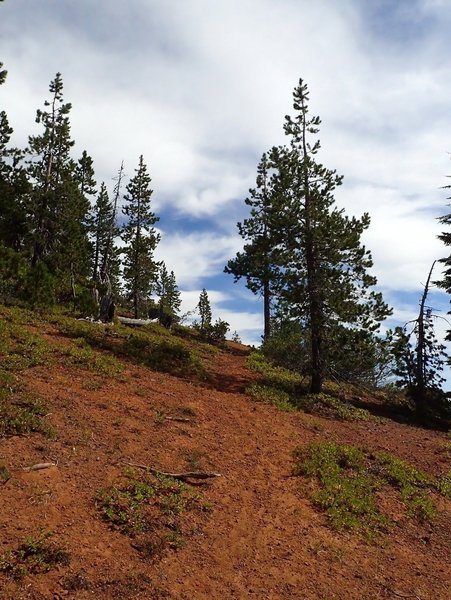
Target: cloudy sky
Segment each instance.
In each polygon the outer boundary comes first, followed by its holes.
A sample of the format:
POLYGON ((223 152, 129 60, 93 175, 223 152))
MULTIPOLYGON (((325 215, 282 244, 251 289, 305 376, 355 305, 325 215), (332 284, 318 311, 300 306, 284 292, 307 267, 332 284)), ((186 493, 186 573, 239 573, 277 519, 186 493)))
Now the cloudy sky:
MULTIPOLYGON (((97 181, 105 181, 109 187, 123 159, 127 176, 132 176, 142 153, 152 178, 154 211, 159 215, 162 238, 157 255, 173 270, 184 293, 184 311, 194 307, 202 286, 208 290, 216 316, 226 319, 245 341, 259 342, 262 326, 261 301, 221 270, 241 246, 235 223, 246 215, 243 199, 255 181, 256 167, 262 153, 272 146, 284 142, 283 116, 291 111, 292 91, 301 76, 309 84, 311 113, 321 116, 321 161, 345 177, 335 199, 351 214, 371 213, 372 224, 364 240, 373 253, 379 287, 395 310, 394 318, 403 323, 414 317, 421 289, 432 261, 448 252, 436 238, 441 229, 435 218, 447 211, 446 177, 451 175, 451 37, 451 0, 178 0, 6 0, 0 4, 0 59, 9 71, 7 83, 0 88, 0 108, 6 111, 15 130, 13 144, 25 147, 28 136, 39 131, 34 114, 48 96, 48 84, 57 71, 63 74, 65 100, 72 102, 71 122, 77 158, 85 148, 94 159, 97 181)), ((449 299, 442 293, 432 293, 431 304, 446 313, 449 299)))

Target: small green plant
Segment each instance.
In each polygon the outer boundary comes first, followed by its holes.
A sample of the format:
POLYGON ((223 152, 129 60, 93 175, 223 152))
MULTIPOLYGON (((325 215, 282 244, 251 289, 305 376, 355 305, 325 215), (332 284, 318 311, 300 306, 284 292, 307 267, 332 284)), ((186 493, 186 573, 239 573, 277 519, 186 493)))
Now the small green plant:
POLYGON ((327 513, 330 524, 336 529, 360 529, 365 531, 370 537, 388 528, 390 521, 386 515, 382 514, 378 506, 376 492, 390 486, 397 490, 409 516, 422 520, 431 519, 435 513, 435 507, 428 491, 436 489, 445 495, 447 487, 442 480, 436 480, 404 461, 387 453, 380 452, 373 456, 351 446, 341 446, 331 442, 322 442, 295 449, 293 453, 294 462, 293 471, 294 475, 307 476, 318 483, 312 494, 313 502, 327 513))
POLYGON ((250 369, 263 375, 264 380, 263 382, 267 385, 279 388, 284 391, 291 394, 297 392, 302 388, 303 380, 301 376, 293 371, 274 365, 269 361, 260 352, 252 352, 247 359, 247 365, 250 369))
POLYGON ((166 422, 166 416, 165 412, 161 411, 162 410, 157 410, 155 413, 155 417, 154 419, 156 424, 161 425, 166 422))
POLYGON ((336 418, 345 421, 365 421, 371 418, 370 412, 365 409, 355 407, 348 402, 344 401, 325 393, 318 394, 308 394, 299 398, 299 404, 306 412, 336 418))
POLYGON ((9 470, 4 464, 0 464, 0 482, 5 482, 9 480, 11 475, 9 470))
POLYGON ((149 556, 160 552, 163 546, 180 547, 175 538, 171 538, 171 532, 175 531, 179 533, 178 516, 185 511, 195 508, 202 508, 201 496, 189 485, 170 477, 162 475, 154 475, 148 472, 138 474, 133 470, 127 470, 123 477, 119 480, 111 488, 99 491, 96 496, 96 504, 104 519, 116 527, 123 533, 134 539, 133 546, 144 554, 149 556))
POLYGON ((286 392, 275 387, 258 383, 254 383, 246 388, 246 393, 258 401, 276 406, 280 410, 290 412, 296 411, 297 410, 296 406, 292 403, 290 395, 286 392))
POLYGON ((6 550, 0 557, 0 572, 16 580, 22 579, 25 575, 29 574, 46 573, 60 564, 65 565, 69 564, 69 555, 67 551, 55 544, 49 541, 52 536, 52 532, 41 531, 38 537, 34 538, 28 538, 15 550, 6 550))
POLYGON ((121 373, 123 369, 123 365, 114 357, 94 350, 84 338, 77 338, 73 340, 72 344, 62 351, 65 361, 69 365, 96 372, 105 375, 115 376, 121 373))
POLYGON ((204 452, 196 448, 191 450, 187 451, 186 456, 186 462, 189 469, 194 470, 199 469, 202 462, 205 456, 204 452))
POLYGON ((449 499, 451 499, 451 470, 447 474, 443 475, 437 479, 436 483, 436 487, 440 494, 444 496, 449 499))
POLYGON ((33 397, 18 389, 13 391, 4 389, 0 391, 0 436, 4 435, 8 436, 35 432, 50 433, 51 431, 47 425, 43 422, 43 418, 47 413, 47 407, 43 400, 33 397))
POLYGON ((434 505, 425 488, 432 487, 434 483, 434 479, 408 463, 390 454, 383 452, 376 453, 376 458, 381 468, 381 471, 386 480, 399 490, 403 501, 406 505, 409 512, 412 516, 416 516, 421 520, 427 520, 433 517, 435 513, 434 505))

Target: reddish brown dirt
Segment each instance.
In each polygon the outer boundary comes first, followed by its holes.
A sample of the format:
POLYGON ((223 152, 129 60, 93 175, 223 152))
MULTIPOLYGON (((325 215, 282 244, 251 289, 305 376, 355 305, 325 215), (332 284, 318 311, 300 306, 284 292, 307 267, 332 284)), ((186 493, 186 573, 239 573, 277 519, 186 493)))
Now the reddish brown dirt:
POLYGON ((327 527, 325 516, 317 511, 308 499, 308 483, 291 475, 292 448, 316 440, 334 440, 372 450, 387 450, 436 475, 449 469, 445 447, 450 438, 444 434, 397 423, 386 418, 368 422, 344 423, 303 414, 282 413, 273 407, 256 403, 243 394, 246 383, 257 377, 245 368, 245 357, 234 347, 236 353, 218 354, 210 366, 213 383, 207 387, 131 365, 122 380, 106 381, 99 376, 60 365, 32 370, 26 375, 29 389, 47 399, 50 414, 46 417, 59 434, 53 441, 40 434, 0 439, 0 459, 14 474, 0 489, 0 552, 17 546, 24 538, 36 535, 41 527, 54 532, 54 539, 70 553, 70 563, 46 574, 27 576, 20 584, 0 576, 0 599, 126 599, 221 600, 237 599, 357 600, 396 599, 447 600, 451 598, 449 565, 450 547, 449 503, 439 498, 439 514, 426 525, 410 520, 392 497, 383 498, 398 522, 392 531, 374 544, 366 541, 357 533, 337 533, 327 527), (97 490, 110 484, 121 473, 123 462, 138 462, 169 471, 186 470, 195 456, 198 468, 217 471, 223 475, 199 488, 213 507, 212 513, 187 512, 184 517, 185 545, 176 551, 167 550, 159 561, 144 560, 125 536, 100 519, 93 500, 97 490), (58 465, 41 471, 22 472, 24 466, 51 461, 58 465), (191 414, 189 423, 158 419, 157 414, 175 415, 191 414))

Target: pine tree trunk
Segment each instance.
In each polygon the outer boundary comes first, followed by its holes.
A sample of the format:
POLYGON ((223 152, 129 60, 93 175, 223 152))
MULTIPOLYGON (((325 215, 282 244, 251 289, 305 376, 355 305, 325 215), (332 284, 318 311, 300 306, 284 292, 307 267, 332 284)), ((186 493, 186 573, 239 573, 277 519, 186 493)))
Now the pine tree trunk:
POLYGON ((321 338, 320 328, 317 323, 314 325, 312 320, 311 329, 311 347, 312 361, 311 376, 310 393, 317 394, 321 393, 324 376, 323 373, 322 363, 321 338))
POLYGON ((264 341, 268 340, 270 336, 270 330, 271 326, 270 321, 270 289, 269 282, 265 280, 264 284, 264 288, 263 292, 264 298, 264 341))

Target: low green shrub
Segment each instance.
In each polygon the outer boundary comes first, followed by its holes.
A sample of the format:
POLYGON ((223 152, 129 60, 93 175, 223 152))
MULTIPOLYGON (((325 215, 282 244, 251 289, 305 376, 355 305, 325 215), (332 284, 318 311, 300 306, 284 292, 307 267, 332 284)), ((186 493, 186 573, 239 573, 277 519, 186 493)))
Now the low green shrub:
POLYGON ((7 436, 25 434, 33 432, 50 433, 48 426, 44 423, 42 417, 48 413, 46 404, 42 399, 33 397, 19 390, 10 391, 4 389, 0 391, 0 436, 7 436))
POLYGON ((296 406, 292 403, 290 395, 284 391, 267 385, 256 383, 254 383, 246 388, 246 393, 256 400, 265 403, 274 405, 280 410, 289 412, 293 412, 297 410, 296 406))
POLYGON ((96 496, 96 504, 104 519, 123 533, 133 538, 133 546, 143 554, 147 556, 161 552, 165 547, 176 549, 182 545, 182 536, 178 518, 183 512, 197 507, 202 509, 201 495, 190 486, 171 477, 158 474, 154 475, 146 471, 139 473, 132 469, 128 469, 123 477, 108 489, 99 490, 96 496))
POLYGON ((0 557, 0 572, 16 580, 22 579, 25 575, 32 574, 45 573, 53 569, 58 565, 65 565, 69 564, 69 555, 67 551, 48 540, 54 535, 50 532, 41 532, 39 536, 35 538, 28 538, 15 550, 7 549, 0 557))
POLYGON ((158 371, 162 371, 181 376, 200 375, 203 371, 202 364, 198 356, 193 353, 187 346, 175 340, 165 340, 155 339, 147 335, 138 333, 134 333, 127 338, 120 347, 121 352, 132 357, 138 362, 158 371))
POLYGON ((436 489, 445 496, 447 492, 447 483, 443 484, 443 479, 436 479, 424 473, 408 463, 390 454, 381 452, 374 455, 366 453, 355 447, 338 445, 332 442, 322 442, 296 448, 293 452, 293 474, 308 477, 316 483, 312 496, 313 502, 325 512, 332 527, 336 529, 357 529, 365 531, 370 537, 389 528, 390 519, 382 513, 378 505, 376 493, 390 487, 398 491, 400 500, 405 504, 407 515, 422 521, 432 519, 436 511, 431 492, 436 489))
POLYGON ((321 415, 326 417, 328 416, 345 421, 358 421, 370 419, 371 414, 365 409, 355 407, 350 403, 325 393, 318 394, 309 394, 302 396, 299 400, 300 405, 305 412, 321 415))
POLYGON ((112 376, 120 374, 124 368, 121 362, 116 358, 105 353, 99 352, 93 349, 85 338, 81 337, 73 340, 72 344, 60 351, 64 358, 64 362, 68 365, 96 372, 102 374, 112 376))
POLYGON ((264 355, 258 352, 252 352, 247 359, 247 365, 250 369, 263 375, 264 383, 270 386, 277 387, 291 394, 299 391, 302 387, 303 379, 296 373, 282 367, 275 366, 263 356, 264 355))

